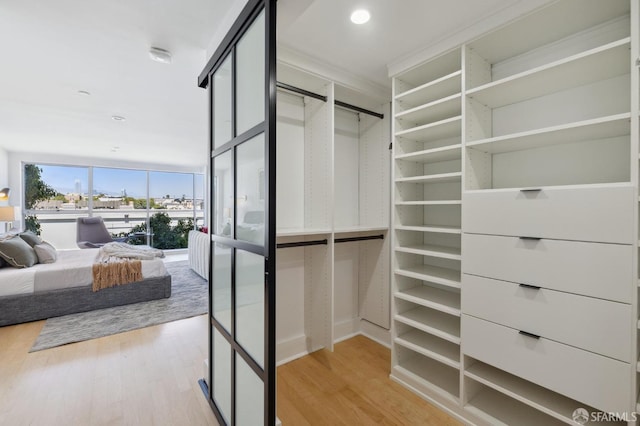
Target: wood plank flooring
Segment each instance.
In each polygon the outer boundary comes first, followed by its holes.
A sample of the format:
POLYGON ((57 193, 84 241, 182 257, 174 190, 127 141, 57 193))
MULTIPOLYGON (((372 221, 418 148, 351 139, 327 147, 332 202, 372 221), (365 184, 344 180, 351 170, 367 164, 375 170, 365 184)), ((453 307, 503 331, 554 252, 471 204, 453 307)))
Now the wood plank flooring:
POLYGON ((207 320, 206 315, 33 353, 28 353, 45 321, 0 328, 0 425, 14 426, 29 425, 47 426, 106 425, 211 425, 218 424, 197 383, 203 375, 203 361, 207 355, 207 320))
MULTIPOLYGON (((207 316, 192 318, 33 353, 28 352, 45 322, 42 321, 0 328, 0 425, 14 426, 31 425, 45 426, 106 425, 217 425, 216 421, 197 383, 203 375, 203 361, 207 355, 207 316)), ((278 415, 284 426, 325 425, 458 425, 453 419, 389 379, 390 353, 388 349, 366 338, 360 336, 337 344, 333 353, 323 350, 278 367, 278 415)))
POLYGON ((389 379, 390 365, 390 350, 363 336, 358 336, 335 345, 333 353, 323 350, 293 361, 278 368, 278 378, 277 413, 284 426, 321 425, 459 425, 460 423, 406 389, 389 379))

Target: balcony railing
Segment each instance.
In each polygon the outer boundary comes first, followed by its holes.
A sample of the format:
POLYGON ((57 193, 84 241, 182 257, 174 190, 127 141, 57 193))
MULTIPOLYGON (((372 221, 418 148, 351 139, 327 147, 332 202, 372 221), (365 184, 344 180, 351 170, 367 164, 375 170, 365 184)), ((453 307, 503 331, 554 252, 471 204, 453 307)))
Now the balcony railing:
MULTIPOLYGON (((41 237, 58 249, 76 249, 76 218, 88 216, 87 209, 77 209, 75 210, 26 210, 26 215, 36 215, 41 227, 41 237)), ((135 226, 147 223, 147 210, 141 209, 134 209, 128 210, 120 209, 114 210, 100 209, 93 211, 93 216, 101 216, 109 232, 114 235, 129 235, 135 226)), ((149 218, 158 213, 163 213, 169 216, 171 220, 171 226, 175 227, 180 219, 193 219, 196 228, 204 225, 204 210, 167 210, 163 209, 155 210, 148 210, 149 218)))

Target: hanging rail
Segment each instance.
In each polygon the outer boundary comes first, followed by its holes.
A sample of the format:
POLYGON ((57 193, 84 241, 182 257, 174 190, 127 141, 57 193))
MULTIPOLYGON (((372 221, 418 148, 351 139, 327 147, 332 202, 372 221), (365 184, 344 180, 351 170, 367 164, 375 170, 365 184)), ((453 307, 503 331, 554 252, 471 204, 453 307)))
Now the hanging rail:
POLYGON ((328 240, 326 239, 322 239, 324 240, 302 241, 298 242, 282 243, 275 244, 278 249, 283 248, 301 247, 304 246, 322 245, 326 245, 328 244, 328 240))
MULTIPOLYGON (((327 103, 327 97, 322 95, 281 82, 277 82, 276 86, 281 89, 300 94, 304 96, 308 96, 322 101, 327 103)), ((337 106, 376 117, 380 119, 384 119, 384 114, 379 113, 369 110, 350 104, 338 100, 334 100, 334 104, 337 106)))
POLYGON ((348 109, 358 112, 370 115, 376 117, 380 119, 384 119, 384 115, 380 113, 379 113, 369 110, 350 104, 337 100, 335 100, 334 103, 337 106, 348 109))
POLYGON ((337 238, 333 241, 336 243, 353 242, 369 240, 384 239, 384 234, 380 234, 378 235, 363 236, 357 237, 337 238))
POLYGON ((318 99, 324 102, 327 102, 327 97, 316 93, 287 84, 281 82, 277 82, 276 85, 278 88, 300 94, 304 96, 308 96, 313 98, 318 99))

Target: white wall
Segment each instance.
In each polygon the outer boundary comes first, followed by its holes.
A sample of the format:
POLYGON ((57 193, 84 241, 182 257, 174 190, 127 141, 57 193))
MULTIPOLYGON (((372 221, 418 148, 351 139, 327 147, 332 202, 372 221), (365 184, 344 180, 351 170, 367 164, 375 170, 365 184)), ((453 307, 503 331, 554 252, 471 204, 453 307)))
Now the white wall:
POLYGON ((248 0, 235 0, 223 20, 219 25, 217 31, 210 42, 207 51, 207 60, 213 55, 221 42, 245 6, 248 2, 248 0))
POLYGON ((0 189, 4 187, 8 186, 9 176, 9 172, 8 168, 9 164, 9 160, 7 151, 0 147, 0 189))

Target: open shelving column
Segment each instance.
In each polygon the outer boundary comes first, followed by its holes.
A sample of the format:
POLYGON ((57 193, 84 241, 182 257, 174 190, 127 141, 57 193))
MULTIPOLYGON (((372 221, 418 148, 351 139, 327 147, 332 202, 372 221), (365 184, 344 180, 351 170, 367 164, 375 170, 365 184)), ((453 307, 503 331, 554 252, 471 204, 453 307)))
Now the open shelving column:
POLYGON ((452 406, 458 405, 460 390, 460 300, 462 140, 462 83, 461 50, 457 49, 425 65, 395 78, 394 83, 393 204, 393 282, 393 319, 394 323, 393 344, 392 377, 409 384, 421 393, 435 393, 452 406))

